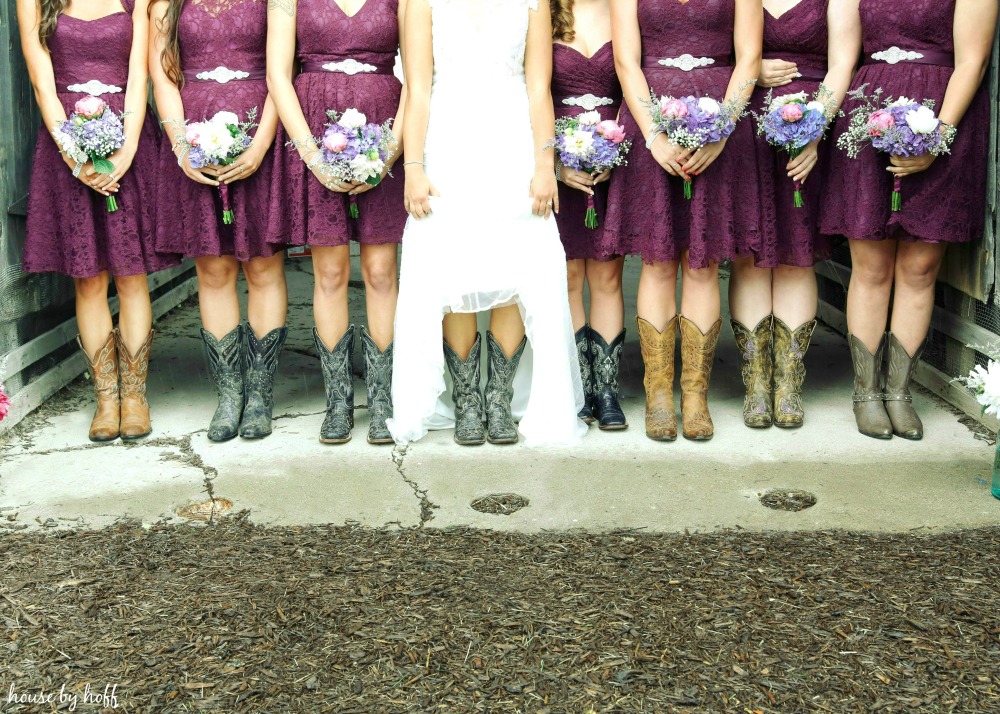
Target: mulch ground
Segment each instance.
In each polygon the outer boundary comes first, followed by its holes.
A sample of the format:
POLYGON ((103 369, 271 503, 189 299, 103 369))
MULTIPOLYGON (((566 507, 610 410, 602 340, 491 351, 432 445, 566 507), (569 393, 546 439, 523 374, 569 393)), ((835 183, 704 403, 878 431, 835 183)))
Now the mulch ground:
POLYGON ((54 704, 19 704, 9 698, 71 691, 81 697, 75 711, 96 711, 101 707, 81 701, 86 685, 99 694, 116 687, 105 711, 180 712, 546 712, 1000 712, 1000 528, 933 535, 782 534, 733 531, 712 535, 572 534, 523 535, 469 530, 378 531, 349 527, 263 529, 239 515, 210 526, 142 526, 126 523, 97 532, 11 533, 0 536, 0 606, 5 638, 0 645, 0 712, 52 711, 54 704))

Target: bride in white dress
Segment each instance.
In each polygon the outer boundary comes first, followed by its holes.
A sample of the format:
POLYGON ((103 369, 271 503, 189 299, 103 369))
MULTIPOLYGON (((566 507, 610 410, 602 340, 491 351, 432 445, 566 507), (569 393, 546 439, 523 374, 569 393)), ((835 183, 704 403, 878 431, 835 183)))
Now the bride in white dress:
POLYGON ((456 442, 467 444, 515 442, 518 438, 510 411, 514 374, 526 341, 533 351, 530 393, 518 430, 528 446, 577 444, 587 428, 576 416, 584 400, 567 297, 565 258, 551 210, 558 210, 553 151, 544 149, 555 132, 550 87, 552 66, 551 27, 548 3, 535 0, 410 0, 405 19, 405 66, 408 95, 403 132, 406 207, 411 216, 404 233, 399 299, 396 320, 393 390, 394 417, 387 423, 396 442, 404 445, 443 425, 437 404, 445 389, 445 357, 454 382, 456 442), (479 358, 482 340, 477 331, 475 313, 493 309, 487 338, 488 376, 484 401, 480 386, 479 358))

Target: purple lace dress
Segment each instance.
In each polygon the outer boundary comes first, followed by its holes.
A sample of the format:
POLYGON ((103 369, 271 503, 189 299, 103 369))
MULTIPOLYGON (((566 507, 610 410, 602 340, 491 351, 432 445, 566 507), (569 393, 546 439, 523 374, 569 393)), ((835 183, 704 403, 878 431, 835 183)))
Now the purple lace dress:
MULTIPOLYGON (((625 245, 629 254, 640 254, 645 262, 678 260, 687 249, 692 267, 699 268, 740 255, 752 254, 760 242, 762 215, 758 177, 753 120, 741 120, 720 156, 706 171, 695 179, 692 200, 684 199, 682 180, 665 173, 642 143, 642 135, 627 105, 623 105, 621 121, 628 135, 637 139, 626 166, 617 170, 609 192, 609 205, 603 243, 612 246, 625 245)), ((638 0, 638 17, 642 40, 643 70, 651 88, 657 95, 706 96, 722 101, 732 74, 731 61, 735 15, 735 0, 699 0, 683 4, 677 0, 638 0), (660 65, 659 60, 679 58, 686 54, 713 60, 710 65, 687 70, 660 65)))
MULTIPOLYGON (((577 115, 591 109, 598 111, 603 121, 617 118, 622 98, 622 91, 615 70, 612 46, 609 41, 589 59, 571 46, 557 43, 553 44, 553 69, 552 90, 556 118, 577 115), (587 103, 594 98, 596 103, 587 103)), ((590 229, 583 225, 588 203, 586 194, 562 183, 558 185, 560 209, 556 219, 567 260, 584 259, 607 259, 624 254, 624 246, 611 246, 603 239, 609 182, 596 185, 594 198, 599 224, 597 229, 590 229)))
MULTIPOLYGON (((23 268, 27 272, 59 272, 76 278, 93 277, 107 270, 113 275, 134 275, 161 270, 179 263, 179 256, 157 254, 154 249, 154 201, 159 145, 155 118, 147 111, 132 166, 121 179, 117 199, 119 210, 109 214, 104 197, 73 177, 47 127, 39 128, 31 177, 23 268)), ((48 42, 58 96, 68 116, 76 102, 87 94, 80 85, 89 85, 116 112, 124 111, 133 28, 131 0, 122 0, 126 11, 87 21, 61 14, 56 30, 48 42)))
MULTIPOLYGON (((181 94, 186 119, 193 123, 208 119, 220 111, 232 111, 243 121, 254 108, 259 122, 267 97, 265 59, 267 0, 186 0, 179 21, 180 60, 184 78, 181 94), (249 76, 232 76, 235 71, 249 76)), ((156 249, 181 253, 186 257, 232 255, 241 261, 272 255, 283 248, 268 241, 271 178, 275 154, 273 147, 265 156, 257 172, 247 179, 229 184, 230 205, 236 215, 231 225, 223 225, 220 189, 195 182, 182 173, 168 142, 161 151, 156 249)), ((275 243, 281 243, 285 232, 279 228, 269 238, 275 243)))
MULTIPOLYGON (((853 161, 841 150, 833 152, 821 217, 821 230, 859 240, 899 239, 932 242, 967 242, 981 237, 984 223, 984 189, 987 166, 990 113, 987 87, 983 84, 960 124, 950 155, 937 158, 928 170, 902 179, 902 211, 891 213, 892 175, 885 170, 889 158, 867 146, 853 161)), ((863 35, 863 63, 852 84, 853 90, 867 83, 869 92, 882 87, 885 97, 905 96, 915 100, 934 99, 939 110, 953 69, 953 23, 956 0, 915 0, 901 5, 872 0, 861 0, 860 7, 863 35), (903 60, 893 65, 870 57, 893 47, 925 55, 920 61, 903 60)), ((848 112, 855 105, 849 99, 843 108, 848 112)))
MULTIPOLYGON (((398 0, 368 0, 354 16, 347 16, 333 0, 299 0, 297 10, 297 56, 302 70, 294 83, 305 117, 314 135, 321 136, 328 121, 327 110, 343 111, 352 107, 365 114, 369 122, 382 123, 396 115, 401 93, 401 84, 392 72, 399 41, 398 0)), ((358 197, 359 219, 349 218, 349 196, 328 190, 313 176, 294 148, 284 146, 288 141, 288 135, 279 128, 277 144, 282 150, 273 175, 271 202, 272 209, 288 206, 287 216, 274 209, 271 220, 273 239, 285 241, 295 245, 338 246, 353 240, 369 244, 400 243, 407 217, 403 203, 403 177, 401 171, 386 177, 381 184, 358 197)))
MULTIPOLYGON (((764 222, 761 247, 754 253, 758 267, 772 268, 782 265, 810 267, 819 261, 830 257, 830 240, 819 232, 818 221, 831 145, 829 136, 818 147, 819 159, 802 189, 805 206, 795 209, 793 201, 794 184, 787 174, 789 155, 770 146, 762 136, 757 142, 757 158, 760 171, 762 198, 774 204, 773 220, 764 222)), ((811 98, 824 78, 827 70, 827 0, 802 0, 777 18, 764 10, 764 58, 795 62, 802 77, 773 90, 773 96, 804 92, 811 98)), ((757 87, 752 104, 756 112, 765 112, 767 108, 765 100, 768 90, 757 87)))

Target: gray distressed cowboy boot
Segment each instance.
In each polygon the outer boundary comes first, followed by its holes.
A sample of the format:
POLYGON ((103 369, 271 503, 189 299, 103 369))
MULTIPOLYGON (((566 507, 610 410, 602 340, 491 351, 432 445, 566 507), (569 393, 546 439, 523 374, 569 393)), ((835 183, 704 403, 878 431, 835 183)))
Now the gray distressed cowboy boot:
POLYGON ((730 320, 741 359, 741 372, 745 391, 743 418, 745 425, 751 428, 766 428, 773 425, 773 403, 772 388, 774 369, 773 338, 773 316, 768 314, 751 330, 735 319, 730 320))
POLYGON ((248 323, 245 327, 247 349, 244 381, 245 389, 245 405, 239 431, 241 437, 247 439, 256 439, 268 436, 272 431, 273 395, 273 383, 281 352, 287 336, 287 327, 275 328, 259 340, 251 327, 248 323))
POLYGON ((386 425, 386 421, 393 416, 391 391, 393 364, 393 343, 389 343, 385 351, 381 351, 366 329, 362 327, 361 332, 365 363, 365 375, 369 416, 368 443, 375 445, 392 444, 394 441, 386 425))
POLYGON ((502 347, 495 339, 489 330, 487 334, 488 350, 488 375, 485 396, 489 442, 496 445, 515 444, 518 440, 517 427, 511 412, 511 404, 513 397, 513 380, 527 341, 525 336, 509 359, 507 358, 502 347))
POLYGON ((923 435, 923 425, 912 405, 912 397, 909 390, 909 384, 926 344, 926 340, 920 344, 911 357, 896 337, 890 331, 887 344, 888 348, 885 385, 885 408, 891 422, 893 433, 897 436, 911 440, 921 440, 923 435))
POLYGON ((595 389, 590 351, 590 336, 591 332, 589 325, 585 325, 575 333, 575 337, 584 396, 584 405, 578 413, 578 417, 589 424, 596 421, 594 399, 595 389))
POLYGON ((215 442, 227 441, 237 436, 244 408, 244 346, 243 326, 239 324, 219 341, 202 327, 201 334, 203 340, 210 373, 216 388, 218 404, 210 424, 207 435, 209 440, 215 442))
POLYGON ((893 430, 892 424, 886 411, 882 383, 882 367, 885 344, 885 335, 880 341, 873 355, 864 343, 850 333, 848 337, 854 372, 853 408, 859 432, 869 437, 881 439, 891 439, 893 430))
POLYGON ((339 444, 348 442, 352 439, 354 400, 354 384, 352 370, 352 357, 354 349, 355 326, 351 325, 332 350, 327 349, 315 328, 313 330, 315 345, 320 357, 327 400, 325 417, 320 430, 320 443, 339 444))
POLYGON ((591 355, 592 359, 591 363, 594 381, 594 401, 595 413, 601 430, 614 431, 628 429, 627 421, 619 402, 619 378, 621 357, 626 333, 624 329, 608 344, 600 334, 590 328, 591 355))
POLYGON ((463 361, 447 342, 444 342, 444 352, 447 365, 453 380, 452 396, 455 409, 455 426, 454 439, 457 444, 465 446, 481 445, 487 440, 483 423, 483 399, 480 389, 480 370, 481 338, 478 334, 467 359, 463 361))

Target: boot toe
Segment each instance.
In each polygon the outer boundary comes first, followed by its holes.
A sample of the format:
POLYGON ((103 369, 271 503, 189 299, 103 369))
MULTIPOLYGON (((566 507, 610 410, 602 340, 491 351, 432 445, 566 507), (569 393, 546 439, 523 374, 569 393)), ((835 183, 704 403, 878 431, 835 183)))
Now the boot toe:
POLYGON ((761 414, 760 415, 744 416, 744 422, 747 427, 755 429, 763 429, 770 428, 773 423, 772 419, 769 415, 761 414))
POLYGON ((98 430, 89 432, 89 441, 97 443, 104 443, 116 440, 119 438, 119 432, 110 430, 98 430))
POLYGON ((224 429, 220 428, 210 428, 207 433, 207 437, 210 441, 218 443, 231 440, 239 434, 238 429, 232 429, 228 428, 224 429))

